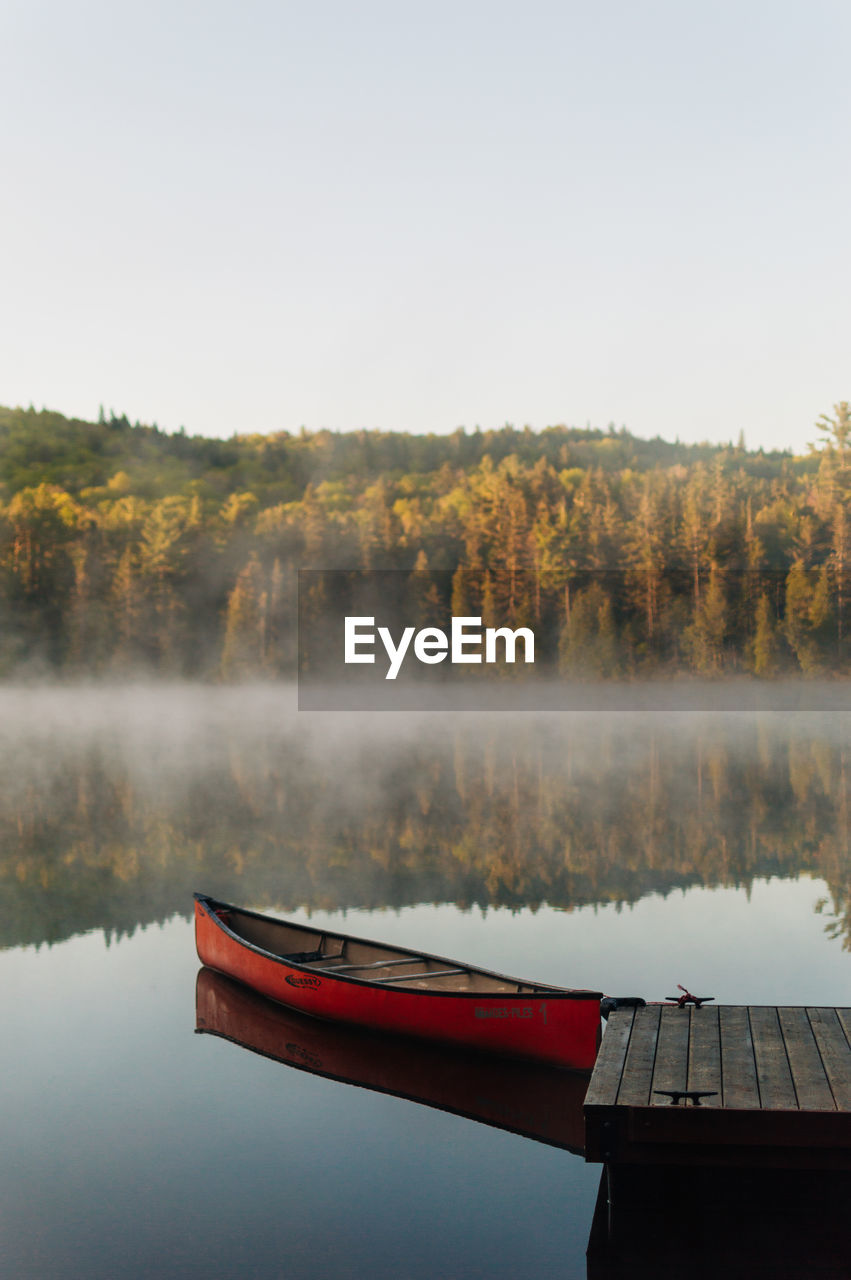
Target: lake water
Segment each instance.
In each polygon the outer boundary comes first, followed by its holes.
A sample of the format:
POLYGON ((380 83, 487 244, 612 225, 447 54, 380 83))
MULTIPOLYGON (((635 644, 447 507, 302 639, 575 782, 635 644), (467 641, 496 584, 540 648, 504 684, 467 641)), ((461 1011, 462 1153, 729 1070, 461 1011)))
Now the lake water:
MULTIPOLYGON (((290 688, 158 688, 0 689, 0 991, 4 1157, 0 1179, 0 1274, 12 1277, 283 1275, 290 1277, 582 1277, 600 1170, 569 1150, 529 1137, 528 1097, 488 1076, 483 1122, 407 1100, 412 1062, 400 1060, 391 1093, 344 1083, 195 1031, 198 965, 190 920, 192 891, 543 980, 660 1000, 683 985, 729 1003, 851 1004, 850 736, 844 715, 791 713, 300 715, 290 688)), ((357 1059, 358 1048, 285 1026, 280 1033, 291 1063, 307 1067, 357 1059)), ((572 1121, 565 1111, 548 1140, 562 1140, 572 1121)))

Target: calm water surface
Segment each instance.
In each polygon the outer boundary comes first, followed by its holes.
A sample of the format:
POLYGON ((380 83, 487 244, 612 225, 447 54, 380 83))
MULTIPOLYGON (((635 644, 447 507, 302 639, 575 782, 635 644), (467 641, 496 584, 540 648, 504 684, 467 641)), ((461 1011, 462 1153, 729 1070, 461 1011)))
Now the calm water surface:
MULTIPOLYGON (((837 716, 780 716, 299 717, 288 690, 6 690, 0 694, 0 912, 4 1154, 0 1203, 0 1273, 13 1277, 279 1275, 301 1277, 582 1276, 599 1172, 573 1153, 457 1115, 287 1066, 210 1035, 195 1035, 197 962, 189 916, 192 890, 543 980, 661 998, 681 983, 729 1002, 851 1004, 849 936, 848 734, 837 716)), ((523 1128, 523 1101, 501 1098, 506 1122, 523 1128)))

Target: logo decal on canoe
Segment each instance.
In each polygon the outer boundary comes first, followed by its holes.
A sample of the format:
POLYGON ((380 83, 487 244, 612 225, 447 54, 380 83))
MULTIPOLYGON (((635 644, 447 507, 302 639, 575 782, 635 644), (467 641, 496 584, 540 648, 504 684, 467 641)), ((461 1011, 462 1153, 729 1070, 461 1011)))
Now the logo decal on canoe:
MULTIPOLYGON (((513 1006, 482 1007, 478 1006, 474 1007, 474 1016, 478 1019, 488 1019, 492 1018, 505 1019, 530 1019, 534 1017, 535 1010, 532 1005, 513 1006)), ((544 1023, 547 1024, 547 1007, 545 1002, 541 1002, 538 1007, 538 1012, 542 1015, 544 1023)))
POLYGON ((498 1007, 489 1008, 476 1006, 474 1010, 475 1017, 480 1019, 493 1018, 507 1019, 514 1018, 531 1019, 534 1015, 534 1010, 529 1004, 524 1006, 498 1007))
POLYGON ((302 976, 289 974, 284 978, 288 984, 295 987, 300 987, 319 988, 321 985, 321 979, 311 976, 302 976))

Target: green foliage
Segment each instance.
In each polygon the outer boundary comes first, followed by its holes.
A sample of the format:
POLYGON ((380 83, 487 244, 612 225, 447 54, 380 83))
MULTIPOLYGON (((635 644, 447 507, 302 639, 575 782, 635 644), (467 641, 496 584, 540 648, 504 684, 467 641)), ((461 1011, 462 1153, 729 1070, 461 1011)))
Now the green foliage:
POLYGON ((252 555, 248 563, 240 572, 233 590, 229 595, 222 661, 222 674, 227 679, 239 678, 263 670, 266 657, 266 629, 268 598, 262 570, 256 555, 252 555))
POLYGON ((776 624, 770 602, 766 594, 761 593, 756 608, 756 627, 752 652, 752 670, 756 676, 772 676, 777 670, 779 649, 776 628, 776 624))
POLYGON ((844 401, 820 422, 826 445, 805 458, 736 448, 636 440, 626 432, 555 427, 418 436, 368 431, 235 436, 226 441, 168 433, 104 411, 96 424, 70 420, 56 413, 0 409, 0 673, 25 660, 58 669, 99 672, 144 666, 158 671, 229 678, 294 670, 297 570, 306 567, 448 571, 451 588, 412 579, 406 595, 420 620, 469 613, 501 625, 535 626, 541 659, 565 671, 604 677, 670 673, 683 667, 709 676, 735 670, 767 674, 846 672, 851 538, 851 410, 844 401))
POLYGON ((561 672, 568 678, 609 677, 621 674, 618 652, 617 639, 611 599, 599 581, 592 581, 588 586, 580 590, 570 604, 569 613, 562 629, 559 650, 561 672))
POLYGON ((727 628, 727 618, 728 610, 725 589, 718 569, 714 565, 710 571, 708 586, 698 598, 695 606, 693 621, 685 630, 684 642, 694 670, 703 675, 719 675, 724 669, 724 645, 727 628))

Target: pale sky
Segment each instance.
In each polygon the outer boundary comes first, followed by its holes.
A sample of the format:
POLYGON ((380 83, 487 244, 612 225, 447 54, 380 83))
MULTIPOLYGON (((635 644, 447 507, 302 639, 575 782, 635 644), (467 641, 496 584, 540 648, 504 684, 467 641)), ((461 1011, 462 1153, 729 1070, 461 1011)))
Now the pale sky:
POLYGON ((145 0, 5 0, 0 9, 0 229, 0 401, 95 418, 100 403, 143 421, 205 434, 329 427, 444 432, 463 426, 623 425, 638 435, 720 440, 804 450, 819 415, 851 395, 851 165, 851 7, 845 1, 544 0, 296 0, 145 0))

